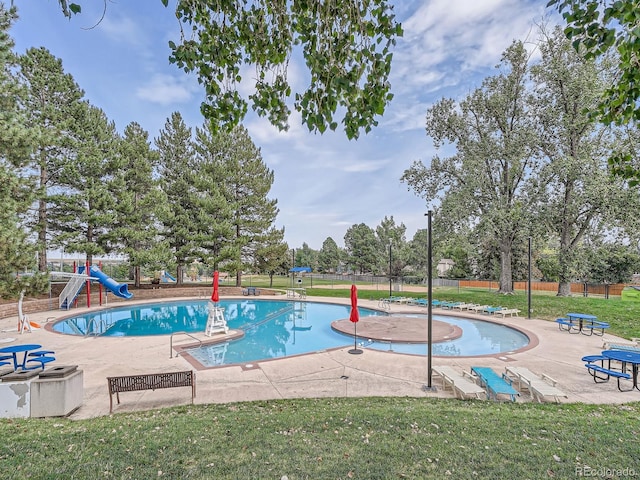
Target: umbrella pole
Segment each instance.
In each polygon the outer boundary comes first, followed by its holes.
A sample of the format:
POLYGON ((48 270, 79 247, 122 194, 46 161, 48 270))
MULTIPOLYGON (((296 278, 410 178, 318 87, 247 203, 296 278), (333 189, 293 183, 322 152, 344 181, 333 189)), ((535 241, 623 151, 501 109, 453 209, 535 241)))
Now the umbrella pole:
POLYGON ((362 354, 363 350, 357 348, 357 322, 353 322, 354 324, 354 348, 349 350, 348 353, 353 354, 362 354))

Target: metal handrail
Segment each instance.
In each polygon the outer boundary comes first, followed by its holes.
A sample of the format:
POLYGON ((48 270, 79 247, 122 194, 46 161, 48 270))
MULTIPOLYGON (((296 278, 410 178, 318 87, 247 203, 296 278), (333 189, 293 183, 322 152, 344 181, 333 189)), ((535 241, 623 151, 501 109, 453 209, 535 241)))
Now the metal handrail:
MULTIPOLYGON (((202 340, 196 337, 195 337, 187 332, 183 331, 179 331, 177 332, 173 332, 170 337, 170 358, 173 358, 173 336, 176 335, 181 334, 186 335, 195 340, 201 345, 202 345, 202 340)), ((176 356, 177 357, 181 354, 177 353, 176 356)))

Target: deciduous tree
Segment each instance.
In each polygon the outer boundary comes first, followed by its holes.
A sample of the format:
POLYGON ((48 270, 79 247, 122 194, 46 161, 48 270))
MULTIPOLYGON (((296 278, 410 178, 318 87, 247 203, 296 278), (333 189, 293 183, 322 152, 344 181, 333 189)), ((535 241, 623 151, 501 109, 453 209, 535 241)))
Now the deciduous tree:
POLYGON ((585 236, 597 225, 602 229, 620 223, 630 205, 637 204, 637 194, 629 190, 619 178, 611 178, 607 168, 607 160, 615 143, 615 132, 591 120, 586 112, 595 108, 608 81, 606 67, 579 55, 560 30, 549 33, 544 32, 539 46, 542 57, 541 61, 531 67, 532 78, 537 86, 534 99, 541 151, 548 161, 540 173, 539 184, 544 190, 544 201, 538 207, 540 224, 545 225, 557 244, 560 271, 558 295, 566 296, 571 294, 570 285, 576 275, 574 268, 577 248, 585 236))
MULTIPOLYGON (((636 130, 640 121, 640 30, 640 0, 550 0, 547 6, 554 6, 561 12, 567 23, 564 33, 572 42, 575 49, 590 59, 606 56, 614 52, 618 70, 603 92, 599 102, 589 110, 604 124, 629 124, 636 130)), ((615 149, 608 159, 614 172, 630 180, 631 186, 640 183, 640 163, 637 156, 624 149, 615 149)))
MULTIPOLYGON (((361 131, 369 132, 392 98, 389 79, 393 47, 402 30, 393 13, 391 2, 384 0, 297 1, 275 0, 255 0, 251 2, 221 1, 206 2, 187 0, 178 0, 175 13, 182 30, 180 40, 168 42, 172 51, 170 61, 186 72, 195 72, 206 93, 200 110, 210 122, 214 134, 221 125, 232 129, 241 122, 250 104, 253 110, 281 129, 287 129, 290 112, 288 103, 293 94, 294 108, 301 113, 303 123, 312 131, 336 130, 340 114, 347 138, 357 138, 361 131), (287 76, 289 63, 296 48, 300 48, 311 77, 305 90, 293 93, 287 76), (247 76, 253 79, 254 92, 244 98, 240 91, 241 84, 248 81, 247 76), (245 66, 249 66, 252 73, 245 75, 245 66)), ((81 12, 81 3, 58 0, 66 17, 81 12)), ((161 0, 166 7, 169 0, 161 0)))
POLYGON ((486 235, 495 240, 499 252, 500 270, 500 292, 512 293, 512 262, 513 244, 526 225, 527 183, 539 167, 535 155, 535 135, 530 115, 527 90, 528 54, 521 42, 514 42, 505 52, 499 65, 500 73, 483 81, 482 86, 459 103, 445 98, 429 109, 427 116, 427 133, 438 147, 447 142, 455 147, 456 153, 448 158, 433 157, 429 167, 417 161, 404 173, 402 180, 419 195, 431 202, 437 198, 441 199, 440 215, 445 216, 452 222, 473 223, 484 222, 486 235))

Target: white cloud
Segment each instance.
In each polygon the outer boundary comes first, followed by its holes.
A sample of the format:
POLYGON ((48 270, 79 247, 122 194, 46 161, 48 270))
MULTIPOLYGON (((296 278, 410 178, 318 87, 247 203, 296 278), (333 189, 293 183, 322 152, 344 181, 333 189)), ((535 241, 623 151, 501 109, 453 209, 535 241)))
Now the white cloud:
POLYGON ((156 74, 144 85, 136 89, 136 96, 143 100, 163 105, 169 105, 179 103, 184 103, 192 99, 196 90, 189 82, 189 77, 180 77, 164 74, 156 74))
POLYGON ((150 42, 139 23, 130 18, 119 15, 117 9, 111 9, 108 13, 96 27, 108 37, 111 42, 124 44, 131 48, 138 50, 143 50, 148 48, 150 42))

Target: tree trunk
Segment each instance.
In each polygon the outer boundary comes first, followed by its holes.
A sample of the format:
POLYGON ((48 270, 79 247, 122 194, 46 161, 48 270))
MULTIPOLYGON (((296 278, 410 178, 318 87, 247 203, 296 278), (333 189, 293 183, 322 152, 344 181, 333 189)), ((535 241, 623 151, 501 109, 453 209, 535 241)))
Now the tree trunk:
POLYGON ((562 296, 566 297, 571 296, 571 282, 565 281, 560 281, 558 285, 558 291, 557 296, 562 296))
POLYGON ((500 247, 500 261, 501 265, 500 274, 500 284, 499 293, 513 293, 512 264, 512 255, 511 242, 502 241, 500 247))
POLYGON ((135 287, 139 288, 141 284, 140 275, 141 277, 141 271, 140 266, 135 266, 134 269, 134 277, 135 287))
POLYGON ((178 285, 182 285, 183 283, 184 264, 180 263, 177 265, 176 276, 176 284, 178 285))
POLYGON ((242 285, 242 271, 239 269, 238 268, 236 275, 236 287, 241 287, 242 285))
MULTIPOLYGON (((48 224, 47 213, 47 204, 46 199, 40 199, 38 203, 38 242, 40 248, 38 258, 38 270, 41 272, 47 272, 47 228, 48 224)), ((42 167, 40 171, 40 188, 46 192, 46 185, 48 178, 46 167, 42 167)))
POLYGON ((570 278, 571 252, 566 248, 560 247, 560 255, 559 262, 560 270, 559 274, 558 291, 557 296, 567 297, 571 295, 571 276, 570 278))
POLYGON ((571 246, 570 233, 570 228, 567 222, 563 222, 560 238, 559 255, 559 276, 558 291, 557 296, 561 296, 566 297, 571 296, 571 290, 570 286, 572 278, 571 275, 571 267, 573 263, 573 250, 571 246))

